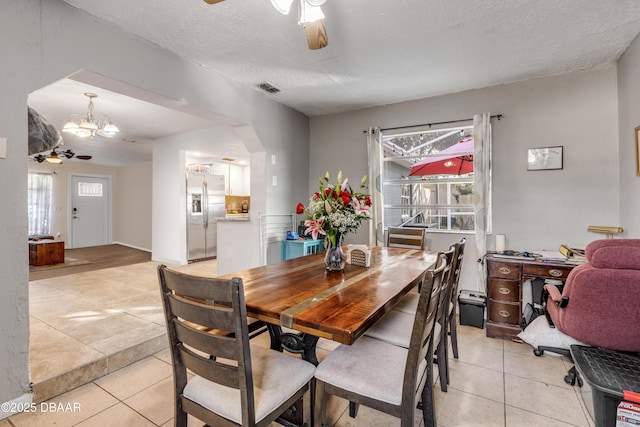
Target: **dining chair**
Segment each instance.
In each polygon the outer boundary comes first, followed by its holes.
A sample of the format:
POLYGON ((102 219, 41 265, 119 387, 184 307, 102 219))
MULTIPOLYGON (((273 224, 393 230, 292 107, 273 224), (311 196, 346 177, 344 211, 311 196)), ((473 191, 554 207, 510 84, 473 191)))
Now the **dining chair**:
POLYGON ((425 234, 425 230, 422 228, 398 227, 389 227, 388 231, 387 244, 388 247, 396 247, 400 248, 424 250, 425 246, 424 242, 425 234))
POLYGON ((276 351, 250 344, 242 279, 238 278, 227 280, 194 276, 168 269, 165 265, 159 265, 158 271, 161 293, 171 352, 174 383, 174 393, 175 426, 186 427, 188 413, 209 425, 222 426, 267 426, 300 399, 303 399, 303 412, 307 422, 312 418, 313 404, 310 397, 315 368, 312 364, 276 351), (219 334, 203 332, 200 327, 223 332, 219 334))
POLYGON ((350 416, 357 417, 357 405, 361 404, 400 418, 402 427, 413 426, 415 412, 418 402, 422 401, 422 410, 426 426, 435 426, 435 410, 433 398, 433 372, 428 361, 433 350, 433 330, 436 323, 436 312, 443 282, 443 273, 447 264, 443 260, 437 268, 428 270, 425 275, 417 311, 411 330, 411 341, 408 349, 366 336, 359 337, 353 345, 341 345, 322 360, 316 369, 316 420, 320 420, 321 427, 327 426, 327 396, 331 394, 350 401, 350 416))
MULTIPOLYGON (((438 364, 439 378, 442 391, 447 391, 448 353, 446 347, 447 342, 446 338, 450 296, 452 285, 452 270, 456 252, 457 244, 446 251, 438 253, 438 261, 444 263, 443 279, 440 300, 439 298, 436 318, 437 322, 434 328, 433 339, 435 352, 438 364)), ((398 310, 392 310, 387 313, 366 331, 364 335, 405 348, 409 347, 411 338, 412 326, 417 312, 411 313, 398 310)), ((430 363, 434 360, 432 356, 430 363)))
MULTIPOLYGON (((453 273, 453 287, 452 287, 449 313, 448 328, 448 335, 450 336, 453 356, 454 358, 458 359, 457 322, 456 310, 459 284, 466 241, 466 238, 462 238, 458 245, 457 253, 454 262, 453 273)), ((449 382, 447 374, 447 383, 449 382)))

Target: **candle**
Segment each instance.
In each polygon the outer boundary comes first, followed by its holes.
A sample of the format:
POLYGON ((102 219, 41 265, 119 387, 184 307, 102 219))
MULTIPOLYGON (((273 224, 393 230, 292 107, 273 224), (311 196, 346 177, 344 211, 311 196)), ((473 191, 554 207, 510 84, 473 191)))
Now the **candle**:
POLYGON ((506 235, 504 234, 496 234, 495 241, 495 248, 497 252, 504 252, 506 248, 506 235))

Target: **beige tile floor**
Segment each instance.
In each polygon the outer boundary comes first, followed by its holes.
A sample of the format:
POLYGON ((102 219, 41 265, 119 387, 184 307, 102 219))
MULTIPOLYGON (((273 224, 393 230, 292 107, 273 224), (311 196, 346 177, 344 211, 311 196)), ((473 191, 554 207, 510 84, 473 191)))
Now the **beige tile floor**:
MULTIPOLYGON (((101 364, 91 372, 98 374, 84 385, 72 389, 45 402, 45 408, 57 405, 80 407, 75 411, 43 411, 39 403, 35 413, 17 414, 0 422, 0 427, 17 426, 173 426, 172 385, 170 358, 163 335, 163 322, 155 276, 155 263, 146 263, 122 268, 107 275, 83 273, 63 280, 50 279, 32 283, 32 377, 46 381, 46 375, 55 375, 54 370, 71 369, 69 365, 87 363, 92 358, 105 359, 103 371, 101 364), (149 346, 137 348, 134 355, 113 356, 141 337, 150 338, 159 331, 162 340, 159 351, 149 346), (117 287, 121 292, 98 289, 106 285, 117 287), (126 360, 138 360, 126 367, 126 360)), ((547 353, 541 358, 534 356, 529 346, 505 340, 485 338, 484 330, 467 326, 459 326, 460 359, 450 359, 451 382, 447 393, 442 393, 437 382, 435 388, 438 426, 594 426, 587 414, 578 391, 563 382, 563 377, 572 364, 568 359, 547 353)), ((347 402, 333 397, 329 402, 329 421, 336 427, 375 426, 399 426, 397 419, 361 406, 357 419, 348 417, 347 402)), ((195 274, 215 275, 215 264, 198 263, 180 267, 195 274)), ((320 339, 318 351, 321 360, 336 344, 320 339)), ((257 337, 253 342, 268 346, 267 334, 257 337)), ((189 426, 203 426, 197 419, 190 419, 189 426)), ((415 426, 424 424, 418 412, 415 426)))

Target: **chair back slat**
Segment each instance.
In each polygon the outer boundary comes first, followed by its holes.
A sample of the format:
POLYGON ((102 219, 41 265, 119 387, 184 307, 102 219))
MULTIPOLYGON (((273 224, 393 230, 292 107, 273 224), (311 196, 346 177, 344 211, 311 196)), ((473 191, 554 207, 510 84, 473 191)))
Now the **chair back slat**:
POLYGON ((454 261, 453 270, 452 289, 450 295, 450 302, 454 304, 456 303, 459 281, 461 272, 465 246, 466 242, 466 238, 462 238, 460 242, 456 244, 456 255, 454 261))
POLYGON ((394 247, 424 250, 424 241, 425 233, 424 229, 417 228, 389 227, 388 232, 387 247, 394 247))
POLYGON ((452 272, 455 252, 456 250, 454 245, 447 251, 438 253, 438 258, 443 262, 444 268, 442 275, 442 285, 441 294, 438 300, 438 306, 436 314, 436 320, 445 326, 444 317, 446 317, 448 313, 448 307, 450 300, 450 293, 452 289, 453 271, 452 272))
MULTIPOLYGON (((437 317, 437 309, 439 305, 439 301, 444 288, 443 275, 446 268, 446 259, 441 255, 438 259, 439 266, 436 269, 428 270, 423 286, 427 285, 426 294, 424 298, 427 305, 424 317, 424 325, 420 342, 420 347, 418 351, 418 360, 424 360, 429 352, 430 344, 432 337, 433 331, 437 317)), ((418 312, 416 312, 416 318, 418 318, 418 312)), ((421 290, 421 299, 423 299, 422 292, 421 290)))
POLYGON ((194 276, 171 270, 171 273, 165 275, 165 283, 168 289, 172 290, 179 295, 187 295, 192 298, 201 300, 214 301, 217 303, 230 305, 231 297, 231 288, 223 285, 219 286, 216 284, 223 284, 229 281, 227 280, 205 277, 194 276))
POLYGON ((168 295, 171 310, 174 315, 190 322, 212 329, 216 328, 225 331, 234 332, 236 327, 232 307, 216 306, 201 304, 197 302, 185 299, 175 295, 168 295))
POLYGON ((190 370, 195 374, 214 382, 236 389, 240 389, 240 377, 237 366, 220 362, 216 359, 205 357, 192 351, 183 345, 178 346, 181 359, 186 369, 190 370))
POLYGON ((208 333, 194 328, 185 322, 178 319, 174 319, 174 324, 178 341, 183 343, 201 352, 218 357, 235 360, 238 358, 238 350, 233 337, 214 333, 208 333))

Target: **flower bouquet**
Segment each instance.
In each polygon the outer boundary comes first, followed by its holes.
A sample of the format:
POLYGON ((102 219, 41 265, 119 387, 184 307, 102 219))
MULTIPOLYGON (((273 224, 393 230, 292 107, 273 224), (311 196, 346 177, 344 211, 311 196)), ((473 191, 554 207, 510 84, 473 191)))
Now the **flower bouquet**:
MULTIPOLYGON (((347 179, 342 180, 342 172, 339 171, 335 185, 331 184, 329 172, 324 177, 319 177, 320 186, 319 191, 311 195, 309 205, 305 207, 301 202, 296 206, 296 213, 301 214, 306 212, 308 216, 304 223, 306 227, 305 234, 310 234, 316 241, 319 235, 325 236, 325 246, 327 250, 325 261, 329 270, 340 270, 344 267, 345 259, 341 246, 343 236, 347 233, 356 231, 365 219, 370 219, 371 201, 369 194, 354 192, 347 179)), ((360 189, 365 188, 367 177, 365 174, 360 183, 360 189)))

